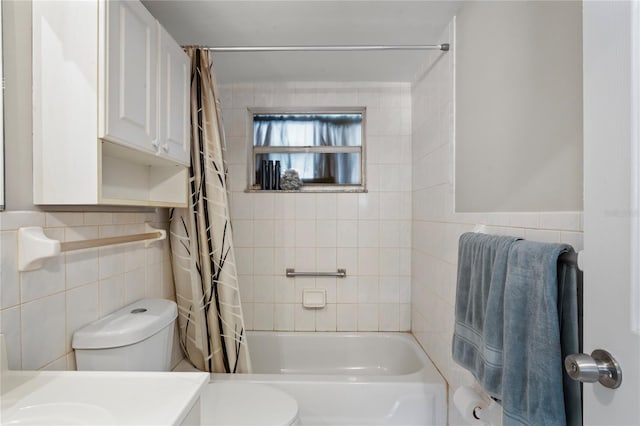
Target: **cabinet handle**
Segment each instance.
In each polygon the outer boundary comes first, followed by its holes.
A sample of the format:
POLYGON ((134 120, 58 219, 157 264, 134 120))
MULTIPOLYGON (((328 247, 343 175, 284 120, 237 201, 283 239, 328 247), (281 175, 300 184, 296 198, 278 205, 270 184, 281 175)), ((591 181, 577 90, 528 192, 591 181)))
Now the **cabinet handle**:
POLYGON ((169 151, 169 146, 168 144, 164 144, 163 146, 162 144, 162 150, 166 153, 170 152, 169 151))
POLYGON ((154 148, 158 148, 159 144, 157 140, 153 140, 151 143, 154 148))

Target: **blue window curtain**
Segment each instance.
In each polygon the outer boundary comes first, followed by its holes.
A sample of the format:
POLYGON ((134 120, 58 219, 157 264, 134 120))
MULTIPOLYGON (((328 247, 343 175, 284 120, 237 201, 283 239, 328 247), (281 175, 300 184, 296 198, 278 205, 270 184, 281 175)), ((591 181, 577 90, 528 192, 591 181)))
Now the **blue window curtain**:
MULTIPOLYGON (((360 147, 362 143, 362 114, 329 114, 261 115, 255 114, 254 119, 254 146, 261 147, 290 147, 294 148, 309 147, 360 147)), ((268 159, 281 161, 283 169, 296 169, 304 182, 311 182, 346 184, 360 184, 361 175, 360 170, 361 153, 325 153, 312 152, 308 153, 271 153, 266 155, 268 159)), ((256 168, 259 172, 260 164, 259 160, 256 168)))

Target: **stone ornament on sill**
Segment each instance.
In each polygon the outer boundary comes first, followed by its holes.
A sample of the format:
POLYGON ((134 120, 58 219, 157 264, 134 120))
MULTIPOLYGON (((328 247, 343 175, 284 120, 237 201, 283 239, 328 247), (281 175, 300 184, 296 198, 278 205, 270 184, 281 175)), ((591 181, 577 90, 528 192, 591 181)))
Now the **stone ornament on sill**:
POLYGON ((280 181, 280 186, 282 190, 299 190, 303 185, 298 173, 295 169, 287 169, 283 174, 280 181))

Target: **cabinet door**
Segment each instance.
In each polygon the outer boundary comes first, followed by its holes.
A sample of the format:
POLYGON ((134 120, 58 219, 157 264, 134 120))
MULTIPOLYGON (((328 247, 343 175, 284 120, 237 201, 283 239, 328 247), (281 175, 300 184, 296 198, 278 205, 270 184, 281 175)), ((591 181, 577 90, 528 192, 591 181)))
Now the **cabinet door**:
POLYGON ((188 56, 163 28, 158 23, 158 28, 160 35, 160 68, 159 139, 159 152, 161 156, 165 156, 189 166, 190 158, 190 140, 189 136, 190 124, 189 116, 190 106, 189 98, 190 86, 190 62, 188 56))
POLYGON ((157 152, 157 83, 158 65, 157 61, 158 43, 156 20, 139 1, 129 1, 111 0, 106 3, 106 59, 105 114, 102 138, 149 152, 157 152))

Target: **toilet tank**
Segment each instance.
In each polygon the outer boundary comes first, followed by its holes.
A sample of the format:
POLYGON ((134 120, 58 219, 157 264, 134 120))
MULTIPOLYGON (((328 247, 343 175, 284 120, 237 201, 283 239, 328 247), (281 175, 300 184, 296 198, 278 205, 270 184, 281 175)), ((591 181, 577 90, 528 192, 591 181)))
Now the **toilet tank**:
POLYGON ((162 299, 141 299, 76 331, 73 336, 72 346, 75 351, 77 370, 124 371, 168 371, 170 367, 175 319, 177 315, 177 308, 175 302, 162 299))

